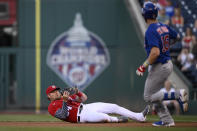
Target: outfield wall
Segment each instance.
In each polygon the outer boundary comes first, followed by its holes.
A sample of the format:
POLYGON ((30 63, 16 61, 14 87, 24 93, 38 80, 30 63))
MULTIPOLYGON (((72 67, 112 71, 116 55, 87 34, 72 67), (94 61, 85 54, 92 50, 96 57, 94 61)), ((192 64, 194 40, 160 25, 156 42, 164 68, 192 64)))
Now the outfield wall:
MULTIPOLYGON (((56 75, 57 74, 46 65, 46 59, 48 50, 54 39, 62 33, 68 30, 73 24, 74 19, 77 12, 81 13, 84 26, 89 30, 97 35, 104 41, 109 52, 110 60, 109 66, 91 83, 88 86, 84 91, 88 94, 88 99, 87 103, 96 101, 113 102, 130 108, 134 110, 141 110, 144 106, 143 97, 143 87, 145 78, 136 78, 135 71, 137 67, 144 59, 144 53, 137 35, 135 29, 125 5, 124 1, 120 0, 87 0, 83 1, 77 0, 60 0, 56 1, 50 0, 42 0, 41 5, 41 79, 41 108, 46 108, 48 104, 48 100, 46 98, 45 91, 48 85, 55 84, 61 87, 65 87, 66 83, 56 75)), ((35 11, 34 0, 21 0, 19 5, 25 8, 19 8, 20 12, 20 34, 20 48, 22 48, 20 59, 21 69, 20 77, 21 81, 18 85, 22 90, 21 94, 18 94, 18 99, 23 99, 18 103, 25 107, 35 107, 35 31, 35 11)))

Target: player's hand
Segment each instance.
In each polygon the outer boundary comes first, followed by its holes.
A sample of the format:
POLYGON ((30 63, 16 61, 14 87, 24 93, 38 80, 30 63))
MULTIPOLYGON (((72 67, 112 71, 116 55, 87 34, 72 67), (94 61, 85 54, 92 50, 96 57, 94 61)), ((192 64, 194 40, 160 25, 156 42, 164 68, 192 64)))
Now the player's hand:
POLYGON ((65 102, 67 102, 69 98, 70 93, 68 91, 64 91, 63 96, 64 103, 65 102))
POLYGON ((136 74, 139 76, 143 76, 143 74, 146 70, 146 68, 142 65, 139 67, 138 68, 136 71, 136 74))

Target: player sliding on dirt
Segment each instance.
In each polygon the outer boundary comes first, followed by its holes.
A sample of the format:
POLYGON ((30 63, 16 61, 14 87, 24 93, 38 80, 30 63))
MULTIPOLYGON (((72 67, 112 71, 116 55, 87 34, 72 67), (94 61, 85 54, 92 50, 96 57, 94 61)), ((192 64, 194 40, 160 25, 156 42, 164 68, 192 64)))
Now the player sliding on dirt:
POLYGON ((67 91, 63 91, 63 93, 60 93, 60 88, 54 85, 52 85, 47 88, 46 93, 48 97, 48 98, 51 102, 48 107, 48 112, 53 116, 61 120, 69 122, 77 123, 81 122, 82 123, 87 122, 91 123, 96 122, 128 122, 128 119, 137 120, 135 121, 144 122, 146 119, 146 115, 148 114, 149 110, 149 106, 148 106, 140 113, 136 113, 124 108, 119 106, 115 104, 98 102, 89 104, 85 104, 81 103, 87 101, 87 96, 82 92, 81 92, 76 88, 68 88, 71 90, 67 91), (121 115, 120 117, 110 116, 107 114, 113 114, 111 113, 121 115))

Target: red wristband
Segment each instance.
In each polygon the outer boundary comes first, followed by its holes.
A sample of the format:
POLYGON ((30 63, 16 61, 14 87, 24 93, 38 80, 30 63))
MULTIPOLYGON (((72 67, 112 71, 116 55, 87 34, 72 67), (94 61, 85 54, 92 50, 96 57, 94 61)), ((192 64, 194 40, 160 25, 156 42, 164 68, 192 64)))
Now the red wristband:
POLYGON ((83 93, 79 91, 76 95, 80 97, 84 94, 83 93))

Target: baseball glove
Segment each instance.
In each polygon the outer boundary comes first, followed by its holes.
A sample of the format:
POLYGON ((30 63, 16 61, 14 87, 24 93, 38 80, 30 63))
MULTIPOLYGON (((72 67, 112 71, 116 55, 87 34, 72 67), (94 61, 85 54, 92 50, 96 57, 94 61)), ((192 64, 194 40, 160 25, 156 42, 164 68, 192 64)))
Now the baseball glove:
POLYGON ((77 94, 79 91, 77 87, 76 86, 74 87, 69 87, 61 89, 60 93, 61 92, 62 95, 65 91, 69 92, 70 95, 77 94))

